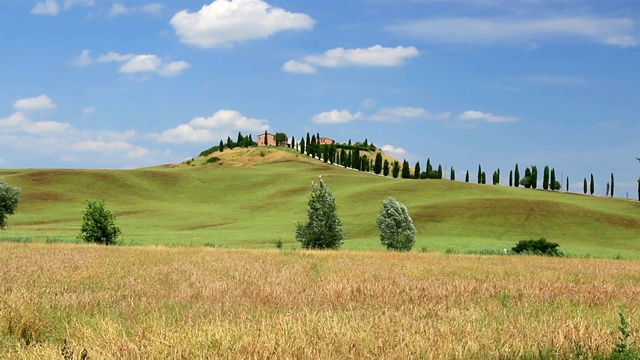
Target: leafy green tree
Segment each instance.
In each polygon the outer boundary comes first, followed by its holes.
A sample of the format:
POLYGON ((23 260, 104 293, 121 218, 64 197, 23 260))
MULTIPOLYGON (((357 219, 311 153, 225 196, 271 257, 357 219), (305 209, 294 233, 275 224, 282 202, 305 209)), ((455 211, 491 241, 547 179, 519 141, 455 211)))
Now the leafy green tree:
POLYGON ((611 180, 610 182, 611 186, 610 193, 611 197, 614 197, 614 176, 612 172, 611 175, 611 180))
POLYGON ((121 234, 121 230, 115 225, 116 215, 104 207, 104 201, 88 201, 85 202, 87 205, 83 215, 83 222, 81 227, 81 231, 78 238, 86 242, 110 245, 116 244, 118 236, 121 234))
POLYGON ((544 190, 548 190, 549 188, 550 174, 548 164, 546 167, 545 165, 543 176, 543 188, 544 190))
POLYGON ((451 167, 450 174, 450 180, 456 181, 455 180, 455 172, 453 167, 451 167))
POLYGON ((531 188, 532 184, 532 179, 531 172, 530 168, 527 167, 525 170, 525 176, 521 179, 520 184, 521 184, 526 188, 531 188))
POLYGON ((380 213, 377 218, 377 224, 379 228, 381 243, 386 246, 388 250, 403 251, 410 251, 415 242, 416 229, 406 207, 394 198, 390 197, 383 201, 380 213))
POLYGON ((588 190, 587 182, 586 178, 584 178, 583 187, 583 191, 585 195, 587 194, 588 190))
POLYGON ((531 239, 527 240, 522 240, 517 243, 516 246, 511 249, 514 253, 521 254, 541 255, 552 256, 562 256, 562 253, 558 250, 559 244, 555 243, 549 242, 544 238, 540 238, 536 240, 531 239))
POLYGON ((465 177, 465 182, 468 183, 469 181, 469 172, 467 169, 465 177))
POLYGON ((224 144, 222 140, 220 140, 219 147, 219 152, 223 152, 224 150, 224 144))
POLYGON ((382 171, 383 160, 382 155, 379 151, 376 155, 375 162, 373 170, 374 170, 374 173, 379 175, 382 171))
POLYGON ((400 172, 400 166, 398 161, 396 160, 394 160, 392 170, 392 174, 393 178, 397 178, 400 172))
POLYGON ((520 175, 518 167, 518 164, 516 163, 514 174, 514 185, 515 187, 519 187, 520 183, 520 175))
POLYGON ((0 177, 0 230, 4 230, 7 226, 7 219, 9 215, 13 215, 16 209, 21 198, 21 194, 22 192, 20 188, 12 186, 6 183, 4 179, 0 177))
POLYGON ((286 133, 280 132, 276 132, 275 137, 275 144, 276 146, 280 146, 280 144, 287 142, 288 139, 286 133))
POLYGON ((383 174, 386 178, 389 175, 390 171, 390 165, 388 160, 386 158, 383 163, 383 174))
POLYGON ((590 185, 589 190, 590 188, 590 195, 593 195, 595 191, 595 184, 593 174, 591 174, 590 185))
POLYGON ((411 177, 411 172, 409 164, 407 160, 403 160, 402 170, 401 172, 401 176, 403 179, 407 179, 411 177))
POLYGON ((419 179, 420 177, 420 165, 419 161, 417 161, 414 168, 414 177, 415 179, 419 179))
POLYGON ((319 176, 318 183, 312 182, 312 189, 308 203, 308 207, 307 212, 308 222, 304 223, 298 223, 296 226, 296 240, 300 242, 303 248, 308 249, 337 249, 343 244, 346 234, 342 227, 342 222, 338 216, 335 198, 323 181, 321 176, 319 176))

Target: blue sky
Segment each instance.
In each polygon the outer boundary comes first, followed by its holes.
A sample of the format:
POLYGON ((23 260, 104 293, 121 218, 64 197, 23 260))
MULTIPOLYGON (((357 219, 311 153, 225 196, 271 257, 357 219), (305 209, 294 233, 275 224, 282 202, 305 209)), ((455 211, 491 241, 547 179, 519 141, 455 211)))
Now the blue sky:
POLYGON ((489 176, 500 167, 504 184, 516 162, 523 173, 526 166, 537 165, 540 173, 546 164, 556 169, 558 176, 570 177, 570 191, 582 191, 582 179, 594 173, 597 194, 603 195, 611 173, 615 174, 615 195, 635 197, 640 165, 634 158, 640 156, 640 10, 639 1, 531 0, 190 0, 157 2, 130 0, 0 0, 0 168, 131 168, 182 161, 236 133, 284 132, 298 139, 308 131, 342 141, 367 139, 402 160, 430 162, 456 168, 460 180, 469 169, 473 181, 480 163, 489 176))

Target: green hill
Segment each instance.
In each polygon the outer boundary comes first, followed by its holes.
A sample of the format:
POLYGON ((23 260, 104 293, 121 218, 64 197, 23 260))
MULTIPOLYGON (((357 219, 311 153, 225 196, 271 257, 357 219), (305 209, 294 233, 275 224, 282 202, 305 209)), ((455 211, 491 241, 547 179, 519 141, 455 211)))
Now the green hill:
POLYGON ((298 247, 294 239, 295 222, 306 220, 306 206, 311 182, 321 175, 336 197, 339 212, 348 234, 344 247, 352 249, 381 249, 375 221, 382 200, 392 195, 407 206, 418 230, 416 249, 426 248, 430 251, 500 249, 510 247, 522 239, 544 237, 561 245, 561 250, 578 255, 640 257, 640 203, 628 200, 595 197, 510 187, 472 184, 443 180, 407 180, 386 178, 326 164, 287 150, 273 148, 229 149, 214 155, 220 159, 212 164, 198 158, 187 164, 131 170, 0 170, 0 177, 23 189, 23 198, 16 214, 10 217, 8 230, 0 233, 0 239, 16 239, 28 237, 35 241, 56 240, 71 241, 78 235, 85 199, 106 200, 106 206, 118 215, 117 223, 122 229, 124 242, 137 244, 192 245, 212 244, 233 247, 271 247, 280 238, 286 246, 298 247))

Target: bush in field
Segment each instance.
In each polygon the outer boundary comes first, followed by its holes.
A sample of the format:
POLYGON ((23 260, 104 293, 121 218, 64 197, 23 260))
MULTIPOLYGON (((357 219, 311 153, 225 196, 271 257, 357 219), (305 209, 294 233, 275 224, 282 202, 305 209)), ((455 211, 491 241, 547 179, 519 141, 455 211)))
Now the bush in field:
POLYGON ((511 249, 514 253, 521 254, 546 255, 549 256, 562 256, 562 253, 558 250, 559 244, 555 243, 549 242, 544 238, 542 238, 535 240, 522 240, 517 243, 516 246, 511 249))
POLYGON ((6 228, 8 215, 14 214, 16 208, 20 200, 21 194, 21 189, 17 187, 10 186, 3 180, 5 179, 0 178, 0 230, 4 230, 6 228))
POLYGON ((383 201, 381 211, 377 218, 377 222, 380 232, 380 237, 381 243, 391 250, 402 251, 410 251, 415 242, 416 229, 406 207, 402 203, 391 197, 383 201))
POLYGON ((81 232, 78 238, 86 242, 110 245, 116 244, 117 238, 121 234, 121 230, 115 225, 116 216, 104 207, 104 201, 86 201, 87 206, 83 216, 83 223, 81 228, 81 232))
POLYGON ((336 249, 340 247, 347 235, 342 228, 342 222, 337 215, 335 199, 325 184, 320 175, 318 183, 312 182, 312 189, 308 204, 307 214, 308 216, 308 222, 304 223, 298 223, 296 227, 296 239, 301 243, 303 248, 310 249, 336 249))

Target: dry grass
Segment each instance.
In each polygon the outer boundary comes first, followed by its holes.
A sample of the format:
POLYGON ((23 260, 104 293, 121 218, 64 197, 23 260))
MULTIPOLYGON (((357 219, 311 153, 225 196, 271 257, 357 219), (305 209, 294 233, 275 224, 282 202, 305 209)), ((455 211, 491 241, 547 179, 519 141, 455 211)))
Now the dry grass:
POLYGON ((618 307, 624 305, 634 338, 638 339, 640 324, 640 262, 624 260, 567 259, 376 252, 323 252, 260 250, 231 250, 204 248, 130 248, 81 245, 1 244, 0 254, 0 358, 23 359, 60 359, 65 338, 68 342, 67 349, 79 354, 85 348, 92 359, 295 358, 380 358, 397 359, 420 358, 567 358, 580 354, 586 359, 610 354, 617 341, 618 307))

